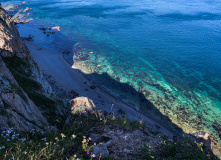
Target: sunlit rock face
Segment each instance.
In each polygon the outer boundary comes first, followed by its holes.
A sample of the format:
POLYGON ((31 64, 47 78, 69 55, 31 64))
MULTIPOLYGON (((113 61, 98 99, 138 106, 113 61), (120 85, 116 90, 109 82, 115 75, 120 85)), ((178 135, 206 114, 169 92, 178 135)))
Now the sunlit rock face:
POLYGON ((22 40, 16 27, 14 24, 13 20, 11 18, 1 6, 0 7, 0 46, 0 52, 1 56, 5 57, 9 56, 13 56, 15 55, 22 58, 30 58, 31 60, 31 56, 29 51, 27 47, 22 40))
POLYGON ((45 94, 49 94, 52 93, 52 89, 51 87, 40 71, 37 65, 33 60, 29 50, 26 45, 22 40, 16 27, 14 24, 13 20, 11 18, 1 6, 0 7, 0 53, 2 57, 10 57, 15 56, 28 59, 31 65, 31 67, 30 69, 32 73, 31 77, 34 81, 35 80, 41 84, 45 91, 45 94))
MULTIPOLYGON (((28 96, 19 85, 12 74, 6 66, 4 61, 3 61, 2 57, 19 57, 27 62, 29 68, 24 68, 24 70, 28 70, 29 74, 29 78, 34 80, 41 84, 43 89, 42 92, 43 94, 48 95, 52 92, 52 88, 42 74, 37 65, 33 60, 29 50, 25 44, 22 40, 16 27, 10 17, 0 5, 0 67, 0 85, 1 83, 0 90, 0 127, 12 127, 19 130, 29 130, 34 128, 37 129, 43 129, 48 126, 48 122, 42 114, 39 109, 28 96)), ((20 66, 15 66, 14 70, 15 69, 20 66)))

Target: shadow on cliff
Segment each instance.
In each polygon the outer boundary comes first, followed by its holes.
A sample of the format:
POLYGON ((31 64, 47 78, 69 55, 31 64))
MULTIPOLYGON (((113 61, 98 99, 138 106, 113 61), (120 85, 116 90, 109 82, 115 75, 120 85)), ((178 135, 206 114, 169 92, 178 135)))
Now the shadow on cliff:
MULTIPOLYGON (((82 73, 79 69, 79 71, 92 81, 94 85, 91 86, 90 89, 96 89, 97 86, 107 86, 108 90, 107 91, 111 94, 117 97, 117 98, 122 100, 122 102, 132 107, 135 106, 139 107, 138 113, 139 112, 149 118, 150 118, 165 128, 166 128, 174 134, 176 135, 184 133, 183 132, 181 128, 180 128, 176 125, 166 116, 161 113, 154 105, 154 104, 147 100, 143 94, 135 90, 132 86, 127 83, 122 83, 116 80, 111 77, 106 73, 99 74, 95 73, 89 74, 82 73)), ((154 126, 159 129, 161 127, 159 126, 154 126)), ((119 110, 121 111, 117 110, 121 113, 125 111, 119 110)), ((87 96, 89 99, 90 97, 87 96)))

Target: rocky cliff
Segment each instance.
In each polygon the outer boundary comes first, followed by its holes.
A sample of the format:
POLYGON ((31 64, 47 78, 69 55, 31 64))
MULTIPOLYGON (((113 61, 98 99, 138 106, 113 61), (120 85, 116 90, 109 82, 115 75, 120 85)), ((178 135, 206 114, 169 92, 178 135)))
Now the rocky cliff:
POLYGON ((39 88, 39 92, 47 97, 52 92, 52 88, 42 74, 37 65, 33 60, 29 50, 25 44, 22 40, 16 27, 12 19, 0 5, 0 69, 0 127, 12 127, 16 129, 23 130, 27 130, 35 128, 41 129, 48 125, 47 121, 42 114, 40 110, 29 97, 36 97, 32 94, 27 94, 31 88, 28 88, 28 85, 34 87, 39 88))

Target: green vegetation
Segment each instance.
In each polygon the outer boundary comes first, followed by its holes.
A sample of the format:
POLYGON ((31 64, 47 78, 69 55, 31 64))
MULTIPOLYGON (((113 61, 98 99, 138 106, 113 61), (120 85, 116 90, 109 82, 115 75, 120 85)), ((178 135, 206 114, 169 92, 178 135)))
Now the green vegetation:
MULTIPOLYGON (((32 74, 32 64, 29 62, 30 60, 13 56, 15 57, 7 57, 3 58, 4 61, 6 65, 11 72, 21 88, 27 93, 29 97, 43 112, 43 114, 47 119, 50 124, 55 125, 59 128, 63 128, 62 127, 60 122, 65 120, 65 117, 61 116, 56 113, 56 105, 63 105, 62 102, 53 100, 47 97, 43 94, 42 95, 43 88, 40 83, 37 82, 31 78, 30 78, 32 74)), ((21 96, 20 97, 26 100, 26 99, 20 88, 14 84, 11 84, 12 88, 10 92, 14 91, 21 96)))
POLYGON ((203 150, 203 144, 201 143, 192 142, 189 138, 184 138, 176 142, 172 142, 167 140, 160 142, 162 143, 155 148, 151 148, 153 147, 146 145, 140 148, 140 152, 141 154, 140 158, 142 159, 151 160, 153 159, 158 160, 184 160, 182 159, 189 160, 215 160, 216 158, 212 152, 213 151, 209 151, 203 150))
MULTIPOLYGON (((28 60, 16 57, 8 57, 3 59, 9 69, 14 76, 20 87, 11 82, 11 87, 10 92, 14 92, 18 94, 25 100, 25 97, 20 88, 21 87, 27 93, 29 97, 36 105, 40 107, 44 115, 50 124, 56 126, 56 131, 45 131, 45 133, 35 130, 28 132, 14 131, 11 129, 3 129, 0 134, 0 156, 2 160, 14 159, 29 159, 36 160, 43 159, 56 160, 60 159, 81 160, 86 160, 99 159, 99 157, 94 157, 93 150, 94 143, 91 142, 90 133, 100 134, 104 132, 103 128, 107 125, 111 129, 122 130, 126 132, 132 132, 138 129, 145 127, 144 121, 131 121, 126 118, 116 118, 114 114, 104 116, 104 114, 100 111, 95 111, 87 116, 79 116, 78 114, 85 110, 85 107, 83 106, 74 111, 71 119, 70 120, 70 127, 65 124, 66 117, 61 115, 56 112, 56 105, 64 105, 61 101, 57 100, 57 101, 51 99, 42 94, 43 90, 41 84, 40 84, 31 78, 32 72, 31 65, 28 60)), ((190 139, 183 139, 176 142, 169 141, 167 136, 162 136, 163 140, 160 144, 153 147, 146 145, 139 149, 139 155, 134 159, 138 159, 172 160, 176 160, 183 159, 194 160, 198 159, 203 160, 211 160, 216 159, 212 152, 210 151, 203 150, 202 145, 191 141, 190 139)), ((152 141, 151 138, 155 137, 160 133, 149 129, 148 130, 151 135, 144 138, 148 143, 152 141)), ((4 109, 0 111, 0 115, 10 116, 4 109)), ((112 160, 115 158, 111 156, 104 156, 103 160, 112 160)), ((109 141, 108 137, 102 137, 100 141, 105 142, 109 141)), ((127 146, 126 148, 129 150, 134 146, 127 146)))
POLYGON ((145 126, 145 123, 142 121, 135 121, 137 120, 132 121, 127 118, 117 118, 116 120, 112 122, 110 121, 109 120, 107 124, 112 124, 112 127, 115 128, 115 127, 120 125, 124 131, 126 131, 130 132, 134 131, 138 129, 140 129, 140 127, 145 126))
MULTIPOLYGON (((105 122, 103 115, 97 111, 87 116, 89 117, 84 116, 72 115, 74 116, 70 126, 63 125, 63 129, 55 132, 53 131, 47 131, 44 133, 40 131, 34 130, 29 131, 31 132, 22 132, 14 131, 11 129, 5 129, 1 131, 0 144, 0 156, 2 160, 15 159, 29 159, 36 160, 43 159, 56 160, 60 159, 79 160, 92 160, 99 159, 99 157, 94 157, 93 152, 93 146, 97 144, 91 142, 94 140, 89 137, 93 127, 93 133, 100 132, 105 125, 105 124, 109 123, 121 130, 125 127, 120 122, 119 124, 119 119, 115 119, 114 115, 110 115, 106 117, 107 122, 105 122)), ((133 158, 139 160, 139 159, 146 160, 150 159, 161 160, 176 160, 183 159, 194 160, 198 159, 203 160, 215 160, 215 156, 213 155, 211 151, 204 151, 201 144, 193 142, 189 139, 185 138, 176 142, 172 142, 167 140, 161 142, 161 144, 152 148, 150 146, 146 145, 140 148, 140 154, 133 158)), ((103 160, 112 160, 115 158, 109 155, 104 157, 103 156, 103 160)), ((122 118, 122 121, 128 123, 128 126, 132 127, 133 125, 130 120, 125 121, 122 118)), ((126 147, 130 149, 130 146, 126 147)))

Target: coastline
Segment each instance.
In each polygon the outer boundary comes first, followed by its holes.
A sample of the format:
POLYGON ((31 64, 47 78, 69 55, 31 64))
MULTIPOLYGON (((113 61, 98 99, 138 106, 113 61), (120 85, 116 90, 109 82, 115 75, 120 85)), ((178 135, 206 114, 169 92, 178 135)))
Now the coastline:
POLYGON ((148 127, 150 127, 154 130, 158 131, 166 135, 171 138, 175 135, 165 127, 146 116, 140 113, 115 96, 110 93, 100 86, 98 86, 94 89, 90 89, 92 82, 79 70, 73 66, 72 66, 64 59, 62 54, 56 53, 43 48, 29 41, 25 41, 35 61, 39 66, 43 73, 50 75, 54 78, 59 86, 67 92, 69 92, 74 89, 80 96, 84 96, 90 98, 95 104, 97 110, 105 111, 109 113, 113 113, 118 114, 118 110, 121 109, 124 111, 128 118, 132 120, 145 121, 148 127))
MULTIPOLYGON (((97 82, 90 78, 90 73, 86 73, 79 67, 74 65, 65 58, 64 54, 60 54, 60 50, 52 51, 51 45, 47 43, 38 45, 32 42, 32 39, 28 39, 30 38, 35 37, 30 35, 28 38, 24 35, 23 40, 25 42, 29 49, 33 58, 38 65, 40 69, 45 75, 45 77, 51 78, 56 81, 56 85, 59 85, 60 89, 66 92, 61 93, 61 96, 65 96, 67 92, 68 94, 75 90, 81 96, 87 97, 93 101, 97 107, 96 109, 105 112, 117 114, 119 116, 126 117, 131 120, 145 121, 147 126, 151 128, 155 131, 158 131, 166 135, 170 138, 173 138, 177 136, 192 136, 184 132, 186 130, 180 131, 176 130, 162 121, 160 121, 161 119, 156 120, 151 114, 151 112, 146 114, 139 110, 135 102, 130 103, 128 100, 130 99, 123 99, 112 91, 112 87, 110 90, 104 86, 99 83, 99 78, 97 82)), ((61 45, 61 50, 65 50, 65 47, 61 45)), ((27 34, 32 34, 32 32, 28 30, 27 34)), ((125 87, 124 83, 119 86, 125 87)), ((40 28, 34 27, 38 30, 40 28)), ((168 123, 174 124, 175 123, 169 122, 168 123)), ((108 82, 109 85, 112 81, 108 82)), ((96 66, 102 67, 98 65, 96 66)))

